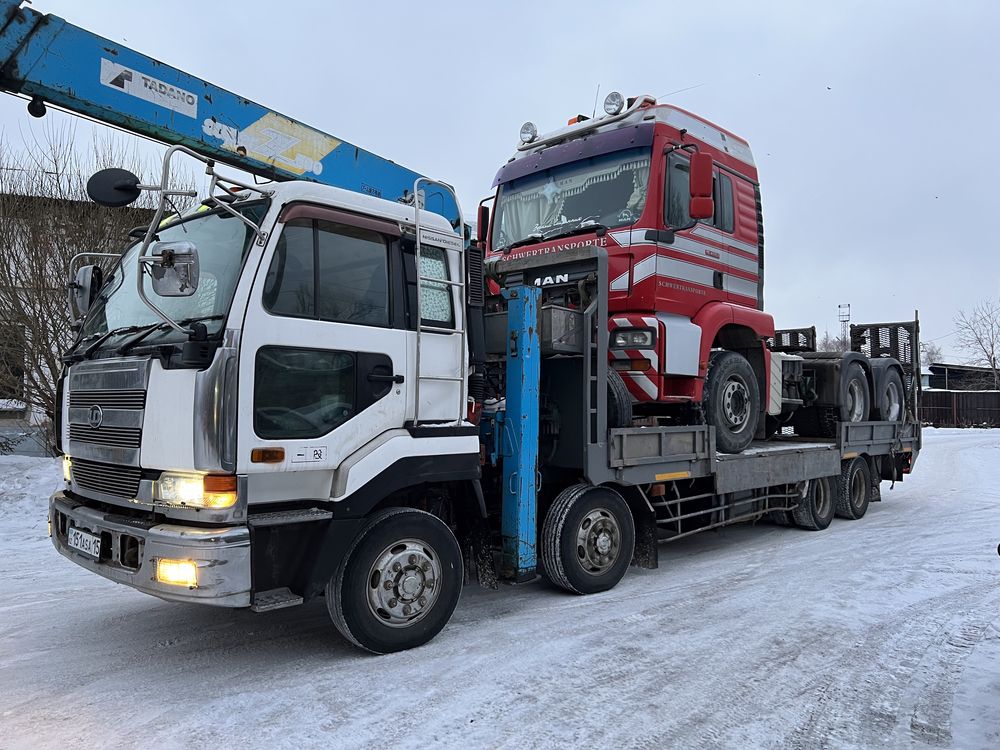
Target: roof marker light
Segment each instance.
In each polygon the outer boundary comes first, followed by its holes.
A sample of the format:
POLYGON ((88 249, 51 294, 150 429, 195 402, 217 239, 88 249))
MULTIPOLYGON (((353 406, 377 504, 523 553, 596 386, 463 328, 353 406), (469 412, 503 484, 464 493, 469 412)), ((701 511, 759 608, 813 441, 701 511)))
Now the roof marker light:
POLYGON ((608 115, 613 116, 621 112, 625 103, 624 98, 620 92, 612 91, 607 96, 604 102, 604 110, 608 115))
POLYGON ((536 126, 530 121, 525 123, 521 126, 520 133, 520 138, 521 142, 527 144, 532 142, 537 138, 538 132, 536 126))

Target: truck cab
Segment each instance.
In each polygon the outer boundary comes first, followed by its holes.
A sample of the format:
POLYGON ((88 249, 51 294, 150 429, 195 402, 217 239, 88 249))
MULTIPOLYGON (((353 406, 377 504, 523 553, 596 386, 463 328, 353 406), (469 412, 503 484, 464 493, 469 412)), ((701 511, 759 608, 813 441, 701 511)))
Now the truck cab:
POLYGON ((261 187, 234 184, 190 214, 163 219, 165 199, 143 237, 124 252, 102 284, 94 267, 82 268, 74 293, 85 312, 76 343, 64 356, 59 420, 66 486, 51 498, 53 542, 62 554, 100 574, 162 598, 264 608, 326 585, 336 560, 317 561, 310 537, 288 531, 317 516, 348 533, 389 495, 442 480, 463 488, 480 475, 477 430, 467 423, 466 322, 464 241, 445 218, 419 208, 315 183, 289 182, 261 187))
MULTIPOLYGON (((767 344, 775 335, 774 319, 763 310, 763 233, 760 188, 752 152, 746 140, 695 114, 644 96, 626 100, 614 91, 606 100, 604 117, 574 116, 566 127, 541 136, 532 122, 524 124, 516 154, 496 173, 493 212, 482 207, 480 219, 488 256, 502 266, 505 260, 553 254, 592 244, 608 252, 610 355, 614 376, 631 403, 615 412, 685 424, 705 421, 717 428, 720 451, 737 453, 774 430, 798 408, 809 403, 812 387, 802 380, 799 356, 773 351, 767 344)), ((869 395, 878 389, 870 368, 859 365, 867 382, 869 395)), ((855 420, 867 419, 871 405, 858 399, 855 420)))

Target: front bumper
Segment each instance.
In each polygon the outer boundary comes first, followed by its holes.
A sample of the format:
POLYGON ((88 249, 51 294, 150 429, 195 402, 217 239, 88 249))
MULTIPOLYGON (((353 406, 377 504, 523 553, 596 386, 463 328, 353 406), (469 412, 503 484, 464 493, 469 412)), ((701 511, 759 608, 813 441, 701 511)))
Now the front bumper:
POLYGON ((59 553, 81 566, 111 580, 167 600, 201 603, 227 607, 248 607, 251 601, 250 533, 247 526, 208 528, 171 524, 157 524, 88 507, 62 490, 50 497, 49 517, 53 544, 59 553), (157 582, 155 575, 156 561, 161 558, 194 560, 198 568, 198 586, 191 588, 157 582), (66 530, 71 526, 101 536, 100 559, 96 560, 68 547, 66 530))

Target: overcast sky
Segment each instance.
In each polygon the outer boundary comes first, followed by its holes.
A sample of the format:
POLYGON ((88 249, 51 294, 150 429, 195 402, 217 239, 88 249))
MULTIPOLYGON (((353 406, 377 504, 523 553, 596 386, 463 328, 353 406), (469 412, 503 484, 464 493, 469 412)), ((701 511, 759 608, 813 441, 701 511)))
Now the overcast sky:
MULTIPOLYGON (((521 122, 532 119, 543 132, 564 125, 569 116, 594 109, 595 88, 658 96, 695 86, 665 98, 749 139, 758 164, 764 202, 766 262, 765 303, 780 328, 810 325, 837 332, 837 304, 850 302, 855 322, 907 319, 920 307, 924 340, 934 338, 948 352, 955 313, 981 299, 1000 296, 997 216, 1000 130, 1000 2, 790 2, 672 3, 665 0, 561 3, 383 2, 193 2, 174 0, 155 11, 153 3, 118 0, 36 0, 34 9, 59 16, 418 171, 454 183, 469 218, 514 148, 521 122)), ((0 99, 0 127, 11 144, 40 135, 43 124, 26 116, 24 102, 5 96, 0 99)), ((75 131, 87 149, 92 133, 86 124, 75 131)), ((69 118, 51 112, 49 125, 69 118)))

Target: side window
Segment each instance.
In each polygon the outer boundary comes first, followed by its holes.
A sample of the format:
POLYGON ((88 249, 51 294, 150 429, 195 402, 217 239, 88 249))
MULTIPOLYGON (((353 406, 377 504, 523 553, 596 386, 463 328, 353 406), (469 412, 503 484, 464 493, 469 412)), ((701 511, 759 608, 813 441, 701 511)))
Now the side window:
POLYGON ((322 221, 317 221, 319 284, 317 309, 319 318, 323 320, 372 325, 387 326, 389 319, 388 282, 388 247, 385 238, 375 231, 322 221))
MULTIPOLYGON (((440 284, 425 280, 421 281, 420 304, 420 314, 423 322, 444 327, 453 327, 455 322, 451 290, 447 284, 440 284)), ((420 275, 426 279, 437 279, 448 280, 449 276, 446 252, 442 249, 421 244, 420 275)))
POLYGON ((716 176, 714 189, 715 197, 715 213, 713 223, 717 228, 731 234, 734 230, 734 213, 733 186, 731 178, 727 174, 721 173, 716 176))
POLYGON ((308 219, 297 219, 287 224, 280 237, 265 282, 262 303, 273 314, 357 324, 387 326, 389 321, 388 267, 388 244, 382 235, 374 231, 331 222, 308 219))
POLYGON ((269 346, 258 349, 255 365, 254 406, 254 430, 259 437, 267 439, 315 438, 324 435, 352 417, 356 411, 355 374, 355 357, 352 353, 269 346))
POLYGON ((690 222, 690 217, 688 212, 690 200, 690 171, 689 160, 677 152, 673 152, 668 156, 667 169, 667 183, 665 193, 664 215, 668 227, 678 227, 687 226, 690 222))
POLYGON ((286 225, 279 239, 264 285, 263 304, 268 311, 278 315, 311 318, 315 317, 315 254, 312 221, 299 219, 286 225))

